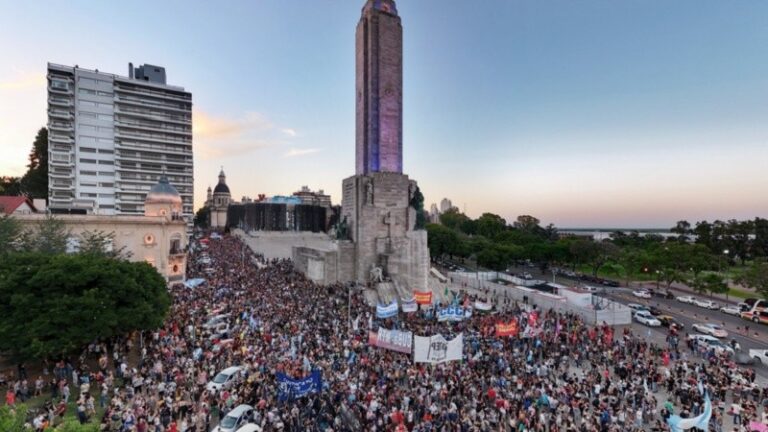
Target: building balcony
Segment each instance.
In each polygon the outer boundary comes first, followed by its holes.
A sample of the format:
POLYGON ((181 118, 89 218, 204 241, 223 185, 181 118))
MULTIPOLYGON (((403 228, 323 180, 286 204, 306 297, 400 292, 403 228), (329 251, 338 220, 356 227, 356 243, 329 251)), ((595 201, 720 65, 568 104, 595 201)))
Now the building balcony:
POLYGON ((49 171, 49 177, 50 177, 54 179, 74 179, 74 175, 71 171, 67 173, 61 173, 53 172, 49 171))
POLYGON ((146 119, 169 123, 175 123, 185 125, 191 125, 191 116, 188 118, 185 116, 174 115, 170 113, 152 113, 142 109, 136 108, 122 107, 119 105, 114 105, 114 112, 123 116, 129 116, 141 119, 146 119))
POLYGON ((63 107, 70 107, 74 106, 74 102, 69 98, 50 97, 48 100, 49 104, 51 105, 63 107))
POLYGON ((72 144, 74 143, 74 140, 69 136, 55 135, 51 134, 50 136, 49 134, 49 141, 61 143, 72 144))
POLYGON ((152 97, 156 98, 176 101, 180 102, 191 103, 191 96, 186 96, 163 91, 136 87, 126 87, 117 82, 116 81, 115 91, 122 93, 144 97, 152 97))
POLYGON ((50 111, 49 112, 49 117, 53 118, 69 120, 73 120, 74 117, 72 113, 68 111, 52 110, 50 111))
POLYGON ((154 132, 174 134, 182 135, 191 137, 192 133, 191 128, 173 127, 160 127, 133 122, 129 122, 122 120, 115 120, 115 126, 119 127, 122 129, 137 129, 137 130, 154 132))
POLYGON ((54 94, 65 95, 73 95, 74 93, 71 87, 72 86, 62 87, 54 86, 50 84, 49 84, 48 88, 49 92, 50 92, 54 94))
POLYGON ((117 96, 115 99, 115 103, 118 104, 130 105, 144 108, 149 109, 164 110, 177 113, 191 113, 191 107, 187 108, 188 107, 171 106, 160 104, 151 103, 143 100, 138 100, 117 96))
POLYGON ((52 131, 73 132, 74 130, 73 124, 68 122, 49 122, 48 128, 52 131))

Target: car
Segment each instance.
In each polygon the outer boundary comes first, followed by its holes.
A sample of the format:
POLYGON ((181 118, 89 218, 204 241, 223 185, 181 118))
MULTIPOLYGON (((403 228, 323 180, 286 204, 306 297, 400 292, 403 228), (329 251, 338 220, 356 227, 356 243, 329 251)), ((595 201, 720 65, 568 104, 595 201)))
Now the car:
POLYGON ((637 311, 643 310, 647 310, 646 306, 640 304, 634 303, 628 303, 627 306, 631 309, 637 311))
POLYGON ((675 299, 675 295, 668 291, 657 290, 653 290, 652 293, 653 296, 668 299, 675 299))
POLYGON ((206 387, 209 391, 218 391, 222 389, 227 388, 232 385, 235 380, 237 375, 243 368, 239 366, 232 366, 223 370, 216 375, 213 380, 208 383, 206 387))
POLYGON ((720 308, 720 311, 727 314, 732 315, 739 316, 741 312, 740 308, 736 306, 725 306, 720 308))
POLYGON ((637 290, 632 293, 634 297, 649 299, 653 297, 649 291, 641 290, 637 290))
POLYGON ((656 316, 661 315, 663 312, 658 308, 654 306, 649 306, 645 308, 652 314, 650 315, 656 316))
POLYGON ((723 343, 715 337, 709 335, 699 334, 693 334, 688 337, 689 340, 695 339, 699 344, 704 346, 708 349, 714 349, 716 353, 721 353, 725 352, 731 355, 735 354, 733 348, 723 343))
POLYGON ((661 326, 661 322, 652 315, 649 311, 644 310, 640 310, 635 313, 634 317, 636 321, 647 326, 652 327, 657 327, 661 326))
POLYGON ((750 357, 755 360, 755 364, 759 364, 768 365, 768 349, 750 349, 748 352, 750 357))
POLYGON ((720 308, 720 305, 710 300, 697 299, 692 303, 696 306, 712 310, 716 310, 720 308))
POLYGON ((598 288, 593 286, 587 285, 586 284, 581 286, 581 288, 585 291, 592 293, 596 293, 600 291, 601 289, 598 288))
POLYGON ((712 323, 697 323, 692 325, 692 330, 700 333, 710 335, 719 338, 724 338, 728 336, 728 332, 719 325, 712 323))
POLYGON ((243 426, 235 432, 262 432, 262 427, 258 425, 251 423, 250 423, 243 426))
POLYGON ((530 280, 534 278, 533 277, 532 274, 528 272, 524 272, 522 276, 522 278, 526 280, 530 280))
POLYGON ((235 432, 242 427, 251 421, 253 416, 253 407, 247 404, 243 404, 237 406, 229 412, 227 414, 211 432, 235 432))
POLYGON ((661 323, 664 327, 670 327, 674 326, 680 330, 685 328, 684 324, 680 322, 675 318, 669 315, 660 315, 656 317, 661 323))
POLYGON ((694 297, 690 296, 679 296, 675 299, 678 301, 684 303, 693 304, 696 300, 694 297))
POLYGON ((620 283, 618 281, 610 280, 604 280, 603 279, 602 284, 609 287, 620 287, 620 283))

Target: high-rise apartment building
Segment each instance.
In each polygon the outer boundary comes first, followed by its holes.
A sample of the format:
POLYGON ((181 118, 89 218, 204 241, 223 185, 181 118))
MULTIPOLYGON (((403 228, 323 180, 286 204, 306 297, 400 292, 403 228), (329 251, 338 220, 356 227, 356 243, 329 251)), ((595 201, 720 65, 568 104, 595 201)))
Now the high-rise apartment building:
POLYGON ((52 211, 82 210, 99 214, 143 214, 145 196, 163 173, 178 191, 183 201, 182 214, 191 222, 193 210, 192 95, 183 88, 166 84, 165 68, 149 65, 145 65, 135 68, 129 63, 129 77, 48 63, 49 190, 49 206, 52 211))

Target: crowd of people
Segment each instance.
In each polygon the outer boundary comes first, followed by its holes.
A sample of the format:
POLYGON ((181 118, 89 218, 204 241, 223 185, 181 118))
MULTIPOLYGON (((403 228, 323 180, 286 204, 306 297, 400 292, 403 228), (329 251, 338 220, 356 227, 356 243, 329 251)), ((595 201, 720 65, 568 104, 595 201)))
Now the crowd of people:
POLYGON ((78 359, 61 360, 32 382, 20 368, 17 376, 1 376, 7 383, 6 403, 12 405, 32 395, 50 392, 50 402, 34 420, 39 431, 66 413, 68 402, 75 400, 80 422, 98 422, 106 432, 209 432, 238 405, 247 404, 254 408, 247 421, 266 431, 519 431, 584 432, 669 430, 664 420, 673 413, 687 418, 701 413, 705 402, 697 384, 702 383, 715 407, 709 426, 713 431, 747 431, 751 421, 768 423, 768 390, 756 387, 754 371, 737 368, 727 357, 677 342, 681 336, 672 331, 666 346, 658 346, 626 329, 617 333, 610 327, 586 325, 578 316, 542 310, 485 292, 462 291, 460 297, 496 304, 493 313, 478 313, 460 322, 440 322, 420 311, 379 320, 365 293, 346 285, 320 286, 295 271, 288 260, 265 261, 251 253, 237 237, 228 236, 195 246, 189 256, 188 278, 204 278, 206 282, 192 288, 181 285, 172 287, 173 305, 164 326, 151 333, 129 335, 118 340, 93 342, 78 359), (414 363, 413 356, 368 345, 368 333, 381 327, 409 331, 420 336, 463 334, 463 360, 436 364, 414 363), (318 369, 322 376, 322 390, 300 397, 279 398, 278 372, 300 380, 318 369), (233 381, 219 389, 208 385, 221 370, 236 365, 242 368, 233 381), (495 336, 495 323, 516 321, 519 331, 513 336, 495 336), (207 325, 215 315, 220 320, 214 325, 207 325))

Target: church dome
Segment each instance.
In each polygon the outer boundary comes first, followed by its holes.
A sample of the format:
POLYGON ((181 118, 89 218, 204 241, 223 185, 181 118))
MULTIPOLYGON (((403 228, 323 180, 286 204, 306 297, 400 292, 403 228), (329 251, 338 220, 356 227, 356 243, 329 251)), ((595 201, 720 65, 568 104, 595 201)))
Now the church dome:
POLYGON ((228 187, 225 183, 220 183, 218 184, 217 184, 213 191, 215 193, 213 194, 219 193, 223 193, 230 194, 230 191, 228 187))
POLYGON ((182 200, 179 193, 175 187, 169 183, 167 177, 163 175, 160 178, 157 184, 152 187, 146 197, 145 203, 176 203, 181 204, 182 200))

